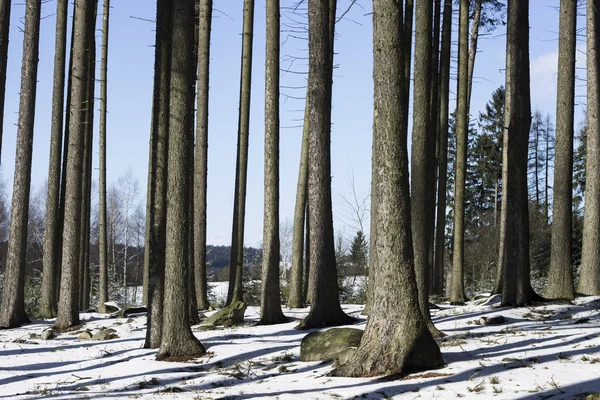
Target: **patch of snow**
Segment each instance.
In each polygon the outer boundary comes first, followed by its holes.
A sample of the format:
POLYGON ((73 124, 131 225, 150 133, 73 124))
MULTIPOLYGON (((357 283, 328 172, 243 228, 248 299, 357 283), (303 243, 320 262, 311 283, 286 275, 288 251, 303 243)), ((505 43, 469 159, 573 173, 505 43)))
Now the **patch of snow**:
MULTIPOLYGON (((448 336, 438 341, 447 365, 441 369, 412 374, 403 379, 389 380, 377 378, 333 378, 327 376, 332 363, 299 362, 300 340, 309 332, 295 330, 298 320, 307 315, 309 309, 284 309, 284 313, 293 320, 289 323, 270 326, 257 326, 260 308, 250 306, 245 313, 246 323, 237 327, 193 332, 209 351, 208 356, 185 362, 156 362, 156 349, 143 349, 146 316, 106 319, 97 313, 81 314, 82 326, 79 330, 60 334, 53 341, 41 341, 38 336, 55 320, 35 321, 21 328, 0 331, 0 398, 39 399, 51 396, 62 399, 89 398, 121 399, 126 398, 171 399, 180 398, 247 399, 262 398, 297 399, 368 398, 447 399, 459 397, 467 399, 538 399, 542 398, 573 399, 591 392, 599 392, 598 367, 600 358, 600 297, 581 297, 571 305, 550 304, 537 307, 515 308, 498 308, 470 303, 463 307, 441 306, 440 310, 432 310, 433 322, 448 336), (77 341, 77 334, 86 328, 94 332, 104 327, 115 329, 118 339, 103 341, 77 341), (503 315, 506 323, 486 326, 474 324, 482 317, 491 317, 503 315)), ((363 306, 343 305, 347 313, 359 317, 363 306)), ((361 318, 353 327, 364 328, 366 319, 361 318)))

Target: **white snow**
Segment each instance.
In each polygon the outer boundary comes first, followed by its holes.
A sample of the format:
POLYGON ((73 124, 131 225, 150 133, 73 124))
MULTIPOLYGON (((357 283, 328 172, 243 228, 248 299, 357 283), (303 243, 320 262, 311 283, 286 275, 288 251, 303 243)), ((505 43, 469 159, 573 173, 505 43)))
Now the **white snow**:
MULTIPOLYGON (((142 315, 127 319, 105 318, 98 314, 82 314, 82 328, 75 332, 59 334, 56 340, 43 341, 37 337, 55 321, 36 321, 22 328, 0 331, 0 399, 83 398, 150 398, 241 399, 264 398, 297 399, 375 398, 426 399, 474 398, 481 399, 578 399, 591 392, 600 392, 600 353, 600 297, 582 297, 572 305, 550 305, 531 308, 507 309, 469 303, 463 307, 441 306, 441 310, 432 310, 434 323, 449 336, 439 341, 446 364, 444 368, 410 375, 403 379, 390 380, 377 378, 362 379, 328 377, 332 363, 299 362, 299 344, 306 331, 293 330, 298 321, 272 326, 256 326, 260 309, 251 306, 246 312, 246 325, 238 327, 208 331, 195 330, 195 334, 207 348, 209 356, 186 362, 158 362, 154 360, 156 350, 143 349, 146 317, 142 315), (101 327, 113 327, 120 338, 106 341, 78 341, 75 333, 85 329, 95 331, 101 327), (504 315, 504 325, 482 326, 474 324, 481 316, 504 315)), ((285 314, 296 319, 304 317, 309 309, 285 309, 285 314)), ((344 311, 358 316, 363 306, 345 305, 344 311)), ((364 318, 354 326, 364 328, 364 318)))

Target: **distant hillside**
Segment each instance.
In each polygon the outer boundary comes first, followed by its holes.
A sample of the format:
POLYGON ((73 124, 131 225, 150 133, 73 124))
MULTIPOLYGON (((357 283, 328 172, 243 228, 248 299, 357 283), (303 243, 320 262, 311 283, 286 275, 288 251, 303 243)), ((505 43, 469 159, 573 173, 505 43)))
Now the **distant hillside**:
MULTIPOLYGON (((207 264, 212 269, 221 269, 230 265, 230 254, 231 250, 230 246, 217 246, 207 245, 207 264)), ((244 247, 244 258, 245 264, 250 264, 256 262, 260 262, 262 257, 262 250, 250 247, 244 247)))

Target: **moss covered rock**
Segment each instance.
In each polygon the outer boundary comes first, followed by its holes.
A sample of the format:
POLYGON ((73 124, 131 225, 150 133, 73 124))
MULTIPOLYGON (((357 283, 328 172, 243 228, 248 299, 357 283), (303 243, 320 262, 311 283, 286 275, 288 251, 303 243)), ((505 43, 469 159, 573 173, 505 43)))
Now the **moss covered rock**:
POLYGON ((243 302, 236 301, 238 302, 233 302, 230 306, 218 311, 212 315, 202 322, 202 325, 219 326, 231 326, 239 324, 243 322, 245 312, 246 308, 246 304, 243 302))
POLYGON ((300 356, 300 361, 326 361, 338 359, 340 356, 349 355, 349 349, 358 347, 363 334, 363 330, 351 328, 336 328, 325 331, 319 332, 313 332, 305 336, 301 341, 300 356))

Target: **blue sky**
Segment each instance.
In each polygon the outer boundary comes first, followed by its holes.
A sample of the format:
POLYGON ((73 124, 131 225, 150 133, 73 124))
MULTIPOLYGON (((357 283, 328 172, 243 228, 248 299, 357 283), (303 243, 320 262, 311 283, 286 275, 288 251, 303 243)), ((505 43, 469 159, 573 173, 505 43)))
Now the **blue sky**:
MULTIPOLYGON (((153 78, 154 24, 130 17, 153 20, 155 16, 155 1, 113 0, 111 8, 108 79, 108 181, 114 181, 130 167, 139 180, 143 196, 146 182, 153 78)), ((341 196, 348 191, 353 169, 356 191, 361 197, 369 193, 372 123, 372 1, 359 0, 357 5, 337 24, 336 31, 332 126, 332 181, 335 230, 347 237, 353 236, 355 225, 342 206, 341 196)), ((208 244, 230 244, 237 134, 242 17, 243 0, 215 0, 211 44, 210 89, 208 212, 208 244)), ((256 246, 262 239, 263 186, 263 158, 265 11, 264 1, 256 1, 255 18, 246 231, 245 245, 256 246)), ((558 32, 558 0, 530 0, 532 107, 555 115, 558 32)), ((282 221, 293 217, 299 158, 304 90, 290 88, 305 85, 305 75, 282 71, 281 136, 280 217, 282 221)), ((41 32, 32 178, 34 186, 42 186, 46 179, 49 152, 50 120, 56 2, 43 3, 41 32)), ((13 2, 11 20, 2 159, 2 177, 12 189, 21 66, 23 2, 13 2)), ((477 55, 471 109, 475 118, 496 88, 504 82, 505 50, 505 33, 503 27, 481 39, 477 55)), ((282 19, 282 68, 300 72, 307 70, 307 41, 292 37, 284 11, 282 19), (284 56, 301 57, 291 64, 284 56)), ((582 40, 578 45, 578 67, 585 67, 585 44, 582 40)), ((583 116, 585 97, 577 97, 576 125, 583 116)), ((339 0, 339 14, 349 6, 351 0, 339 0)), ((455 82, 451 82, 451 111, 455 106, 455 82)), ((282 0, 282 6, 289 6, 297 1, 282 0)), ((98 168, 97 149, 94 153, 94 168, 98 168)), ((577 95, 585 95, 585 87, 578 87, 577 95)), ((99 50, 101 33, 98 28, 96 35, 99 50)), ((584 18, 579 18, 579 27, 583 28, 584 18)), ((580 77, 585 77, 584 71, 579 70, 580 77)), ((94 140, 97 147, 97 127, 94 140)))

